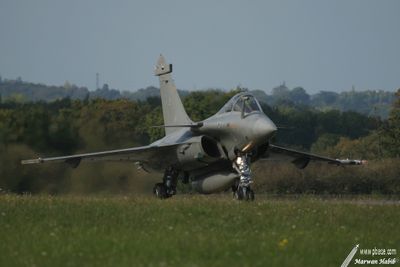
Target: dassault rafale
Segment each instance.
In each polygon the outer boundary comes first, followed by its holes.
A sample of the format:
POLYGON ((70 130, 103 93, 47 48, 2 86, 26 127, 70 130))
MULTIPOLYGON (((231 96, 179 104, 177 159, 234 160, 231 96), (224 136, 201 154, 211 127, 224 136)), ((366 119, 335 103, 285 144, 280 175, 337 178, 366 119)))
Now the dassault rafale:
POLYGON ((74 155, 23 160, 21 164, 31 164, 57 162, 65 162, 75 168, 83 161, 124 161, 134 163, 141 169, 164 172, 162 182, 155 184, 153 191, 156 197, 164 199, 176 195, 176 186, 179 178, 185 183, 191 182, 192 188, 201 193, 207 194, 218 192, 232 188, 234 198, 240 200, 254 200, 254 192, 251 186, 253 182, 251 171, 251 164, 261 159, 278 160, 288 160, 301 169, 305 168, 311 161, 323 161, 331 164, 342 165, 361 165, 365 161, 344 159, 335 159, 295 150, 271 144, 270 141, 277 131, 277 127, 262 110, 257 100, 251 93, 242 92, 235 95, 214 115, 200 122, 194 122, 190 119, 185 110, 171 76, 172 70, 172 64, 167 64, 164 57, 160 55, 155 70, 155 75, 159 77, 162 108, 165 132, 164 137, 146 146, 74 155))

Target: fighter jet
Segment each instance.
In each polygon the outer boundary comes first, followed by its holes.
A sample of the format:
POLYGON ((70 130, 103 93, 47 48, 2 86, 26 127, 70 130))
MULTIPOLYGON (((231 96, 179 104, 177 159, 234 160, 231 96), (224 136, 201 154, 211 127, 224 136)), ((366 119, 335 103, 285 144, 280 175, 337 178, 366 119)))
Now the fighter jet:
POLYGON ((163 117, 165 132, 164 137, 146 146, 137 147, 83 154, 23 160, 21 164, 30 164, 60 162, 65 162, 75 168, 83 161, 125 161, 145 170, 164 172, 162 182, 155 184, 153 191, 156 197, 163 199, 168 198, 176 194, 176 186, 179 178, 185 183, 191 182, 192 188, 201 193, 207 194, 232 189, 234 198, 238 200, 254 200, 254 193, 252 186, 251 164, 261 159, 280 160, 288 160, 301 169, 305 168, 311 161, 323 161, 331 164, 342 165, 359 165, 365 163, 360 160, 347 160, 335 159, 299 151, 271 144, 271 138, 277 133, 277 127, 262 110, 258 101, 251 93, 242 92, 235 95, 214 115, 202 121, 195 122, 190 119, 185 110, 171 75, 173 70, 172 65, 167 63, 161 54, 153 73, 159 77, 163 117))

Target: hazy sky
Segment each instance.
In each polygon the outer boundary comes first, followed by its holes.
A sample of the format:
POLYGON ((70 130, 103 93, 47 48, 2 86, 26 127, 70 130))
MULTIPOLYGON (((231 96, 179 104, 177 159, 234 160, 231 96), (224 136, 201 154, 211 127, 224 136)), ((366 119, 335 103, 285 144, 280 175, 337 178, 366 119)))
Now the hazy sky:
POLYGON ((100 72, 100 82, 122 90, 136 89, 158 84, 157 78, 153 76, 153 67, 160 53, 164 54, 167 60, 174 64, 174 78, 179 89, 200 89, 212 87, 229 89, 239 85, 253 89, 264 89, 269 90, 285 81, 288 87, 302 86, 311 92, 322 90, 346 91, 354 85, 356 89, 377 89, 394 90, 400 87, 400 0, 360 0, 270 1, 162 0, 158 1, 46 0, 0 0, 0 75, 4 78, 14 79, 20 75, 23 80, 61 86, 65 81, 95 89, 95 73, 100 72))

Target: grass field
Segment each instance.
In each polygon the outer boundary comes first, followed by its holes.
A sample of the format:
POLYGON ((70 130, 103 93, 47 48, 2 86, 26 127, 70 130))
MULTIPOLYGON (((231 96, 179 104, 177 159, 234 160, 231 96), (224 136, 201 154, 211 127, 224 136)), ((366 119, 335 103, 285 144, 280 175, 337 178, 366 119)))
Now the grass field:
POLYGON ((314 197, 284 198, 260 196, 252 203, 232 201, 230 195, 204 196, 195 195, 179 196, 163 201, 144 196, 140 197, 85 197, 67 196, 61 197, 0 195, 0 266, 340 266, 353 247, 359 243, 361 248, 394 248, 400 254, 400 202, 365 198, 355 199, 321 199, 314 197))

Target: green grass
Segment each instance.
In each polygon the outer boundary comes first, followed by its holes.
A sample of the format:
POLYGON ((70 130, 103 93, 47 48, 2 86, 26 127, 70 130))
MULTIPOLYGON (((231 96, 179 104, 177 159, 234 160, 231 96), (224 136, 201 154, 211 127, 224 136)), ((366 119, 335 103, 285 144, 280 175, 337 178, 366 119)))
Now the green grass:
POLYGON ((59 197, 0 195, 0 266, 339 266, 355 244, 359 243, 361 248, 395 248, 400 254, 400 229, 398 225, 400 214, 399 202, 385 203, 379 199, 343 200, 333 199, 325 200, 312 197, 282 198, 259 196, 255 202, 251 203, 233 201, 229 195, 207 196, 192 195, 179 196, 163 201, 147 197, 79 197, 69 196, 59 197))

